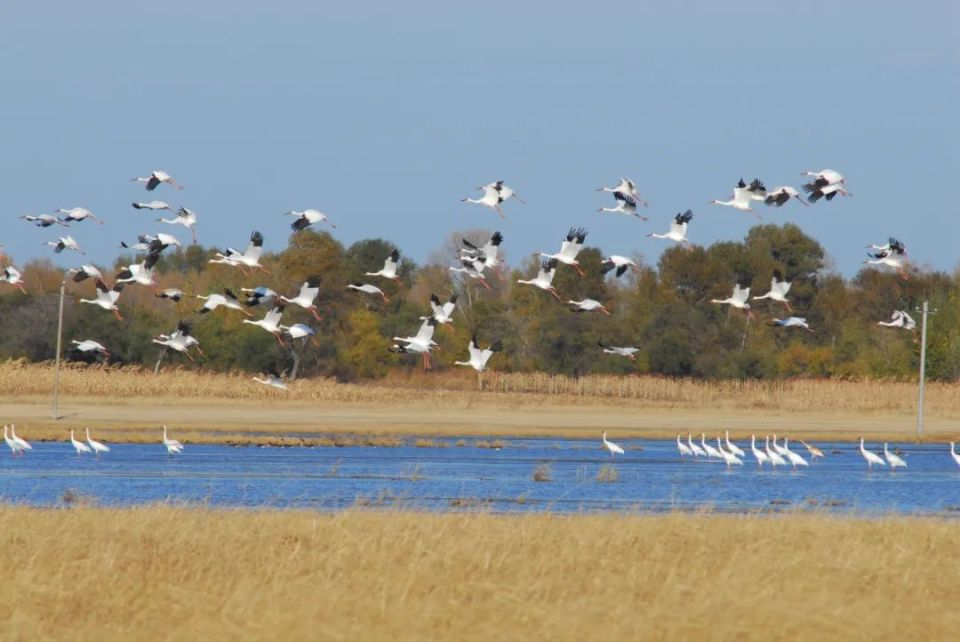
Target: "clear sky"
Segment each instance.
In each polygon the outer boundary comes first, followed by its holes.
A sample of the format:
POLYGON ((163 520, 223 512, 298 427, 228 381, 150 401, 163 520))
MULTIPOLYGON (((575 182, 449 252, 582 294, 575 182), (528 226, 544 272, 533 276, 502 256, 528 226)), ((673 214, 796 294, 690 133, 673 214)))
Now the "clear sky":
MULTIPOLYGON (((4 87, 0 108, 0 239, 18 263, 53 252, 40 244, 63 228, 37 229, 16 217, 82 204, 108 222, 104 228, 83 222, 70 230, 95 262, 111 264, 119 241, 141 232, 172 231, 186 242, 190 233, 154 223, 155 216, 131 209, 130 201, 158 198, 196 210, 203 244, 243 246, 252 228, 264 232, 268 249, 284 248, 289 230, 283 211, 315 206, 337 222, 335 234, 344 244, 375 235, 396 242, 409 257, 422 262, 453 230, 482 227, 502 229, 510 262, 536 249, 555 251, 570 225, 587 227, 589 243, 615 254, 641 253, 653 264, 666 243, 645 238, 647 231, 665 232, 673 213, 691 207, 696 215, 688 233, 695 243, 741 238, 755 220, 748 214, 705 204, 712 198, 727 198, 736 179, 759 177, 769 186, 801 183, 800 171, 829 167, 845 173, 853 197, 804 208, 798 204, 759 210, 767 222, 795 222, 825 246, 839 271, 849 276, 858 270, 866 244, 894 235, 905 242, 913 261, 950 271, 958 265, 955 183, 958 179, 959 11, 955 2, 773 2, 766 0, 659 2, 526 3, 521 1, 362 3, 89 0, 13 1, 0 5, 0 65, 4 87), (648 223, 595 211, 613 200, 593 190, 623 175, 633 177, 650 203, 648 223), (529 204, 509 203, 507 222, 483 207, 459 203, 476 185, 503 177, 529 204), (181 193, 163 186, 151 195, 127 179, 164 168, 187 187, 181 193)), ((56 263, 76 266, 82 257, 67 256, 56 263)))

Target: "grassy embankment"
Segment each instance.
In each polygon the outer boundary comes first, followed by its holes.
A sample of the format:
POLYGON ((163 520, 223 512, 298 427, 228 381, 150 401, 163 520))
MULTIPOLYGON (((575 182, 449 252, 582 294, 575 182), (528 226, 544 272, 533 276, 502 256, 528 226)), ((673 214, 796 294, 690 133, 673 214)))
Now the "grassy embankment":
MULTIPOLYGON (((62 374, 61 420, 53 422, 49 410, 54 370, 47 364, 0 363, 0 416, 4 423, 16 423, 24 435, 34 439, 65 439, 68 429, 88 426, 108 441, 156 441, 160 424, 168 424, 184 442, 303 444, 372 443, 387 445, 417 435, 483 437, 513 435, 596 437, 602 429, 621 439, 636 437, 671 437, 678 432, 714 433, 729 429, 735 439, 772 432, 819 441, 851 440, 864 433, 868 439, 911 440, 915 431, 916 387, 914 382, 805 380, 773 381, 699 381, 646 377, 589 376, 576 380, 539 374, 485 374, 482 393, 472 372, 422 373, 365 384, 341 384, 325 379, 299 380, 285 392, 256 384, 247 376, 171 369, 158 375, 134 369, 67 367, 62 374)), ((927 390, 926 427, 928 439, 943 441, 957 437, 960 414, 960 385, 931 382, 927 390)))
POLYGON ((682 515, 522 516, 349 511, 336 514, 290 511, 224 511, 158 506, 129 509, 36 509, 0 506, 0 557, 6 598, 0 604, 5 639, 330 639, 559 640, 620 639, 855 640, 954 639, 960 627, 956 598, 960 579, 960 555, 956 521, 910 518, 864 520, 813 515, 759 516, 682 515))

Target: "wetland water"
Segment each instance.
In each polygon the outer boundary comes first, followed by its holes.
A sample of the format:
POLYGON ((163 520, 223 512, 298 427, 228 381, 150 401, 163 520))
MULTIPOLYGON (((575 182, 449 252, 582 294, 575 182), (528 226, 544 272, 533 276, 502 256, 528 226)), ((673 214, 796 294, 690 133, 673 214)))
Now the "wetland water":
MULTIPOLYGON (((111 444, 112 451, 98 461, 91 456, 76 457, 69 443, 37 443, 25 457, 0 459, 0 495, 3 501, 48 506, 63 505, 65 496, 80 497, 108 506, 168 501, 239 507, 292 507, 336 510, 357 505, 412 508, 444 511, 483 508, 503 512, 546 511, 563 512, 695 510, 708 507, 720 512, 811 509, 835 512, 935 514, 960 515, 960 472, 945 444, 899 444, 909 467, 892 472, 884 467, 869 471, 855 444, 819 444, 828 455, 805 469, 757 469, 747 443, 737 442, 748 454, 743 466, 728 470, 721 461, 679 456, 674 441, 617 440, 628 452, 612 461, 597 440, 506 438, 502 449, 476 447, 474 437, 457 447, 453 439, 429 439, 447 447, 415 447, 411 438, 403 447, 352 447, 278 448, 187 445, 183 456, 170 460, 161 444, 111 444), (616 469, 617 482, 599 482, 596 477, 604 465, 616 469), (549 467, 550 482, 535 482, 532 474, 539 464, 549 467)), ((795 451, 807 455, 799 443, 795 451)), ((875 452, 883 445, 869 444, 875 452)))

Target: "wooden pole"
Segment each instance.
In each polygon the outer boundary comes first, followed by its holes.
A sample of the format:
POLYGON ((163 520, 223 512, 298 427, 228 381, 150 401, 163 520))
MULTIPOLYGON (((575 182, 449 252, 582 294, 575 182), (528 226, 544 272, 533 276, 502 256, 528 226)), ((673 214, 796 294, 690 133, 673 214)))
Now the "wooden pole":
POLYGON ((53 402, 52 417, 54 421, 59 420, 59 397, 60 379, 61 363, 62 343, 63 315, 65 291, 65 281, 61 281, 59 300, 58 322, 55 363, 55 376, 53 396, 53 402))

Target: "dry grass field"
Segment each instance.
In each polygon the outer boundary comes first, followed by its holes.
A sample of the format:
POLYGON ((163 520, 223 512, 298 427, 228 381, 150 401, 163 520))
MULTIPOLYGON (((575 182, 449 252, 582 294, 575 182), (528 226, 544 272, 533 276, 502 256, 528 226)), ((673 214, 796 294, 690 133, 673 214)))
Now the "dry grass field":
POLYGON ((515 640, 952 640, 960 628, 960 609, 955 608, 960 571, 957 522, 934 519, 854 519, 812 515, 760 516, 683 515, 512 516, 349 511, 337 514, 285 511, 220 511, 177 507, 37 509, 0 506, 0 554, 5 598, 0 603, 0 638, 11 639, 130 640, 134 639, 515 640))
MULTIPOLYGON (((351 443, 416 435, 543 435, 592 438, 605 429, 619 437, 671 437, 677 433, 730 431, 735 439, 772 432, 810 439, 850 440, 863 433, 867 438, 912 439, 915 431, 916 387, 914 382, 806 380, 713 382, 646 377, 591 376, 578 379, 537 374, 484 374, 483 391, 477 389, 477 377, 470 372, 418 373, 369 384, 342 384, 326 379, 298 380, 286 392, 258 385, 248 376, 171 369, 158 375, 139 369, 69 366, 62 371, 60 420, 52 421, 50 406, 54 374, 50 364, 0 363, 0 417, 4 423, 16 423, 24 436, 35 439, 66 439, 68 429, 89 426, 107 441, 156 441, 160 424, 168 424, 182 441, 249 443, 328 443, 330 435, 350 435, 351 443), (251 432, 292 435, 285 439, 245 434, 251 432)), ((943 441, 960 436, 960 385, 931 382, 927 388, 926 433, 929 439, 943 441)))

